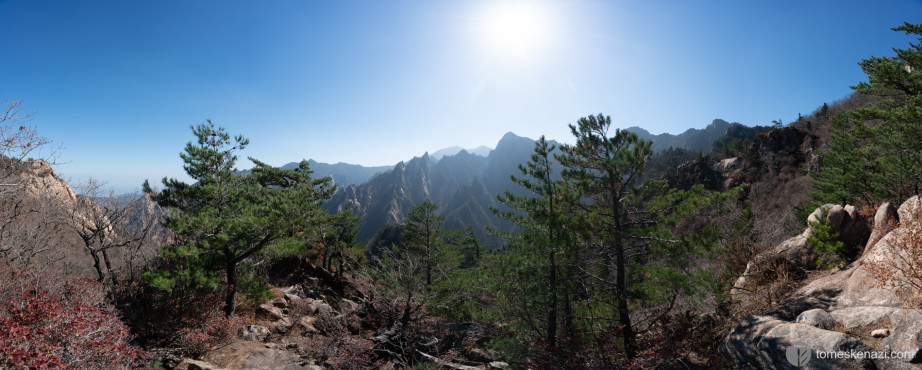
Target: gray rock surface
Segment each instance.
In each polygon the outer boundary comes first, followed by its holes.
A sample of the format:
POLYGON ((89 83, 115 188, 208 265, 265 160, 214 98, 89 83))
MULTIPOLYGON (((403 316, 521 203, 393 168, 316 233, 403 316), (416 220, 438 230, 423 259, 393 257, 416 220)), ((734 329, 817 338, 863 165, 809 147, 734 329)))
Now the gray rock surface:
POLYGON ((280 370, 295 369, 303 369, 308 367, 297 354, 277 349, 265 348, 251 353, 239 363, 239 368, 244 369, 276 369, 280 370))
POLYGON ((268 304, 261 304, 257 310, 257 315, 260 317, 267 318, 273 320, 279 320, 285 318, 285 316, 281 309, 272 305, 268 304))
POLYGON ((812 309, 803 312, 796 318, 795 322, 808 325, 826 330, 833 330, 836 323, 832 316, 823 309, 812 309))
POLYGON ((263 326, 255 325, 249 325, 240 331, 240 337, 245 340, 262 342, 267 338, 270 332, 269 329, 263 326))
POLYGON ((876 211, 873 222, 873 230, 865 246, 864 250, 865 254, 869 250, 896 226, 898 222, 898 218, 896 208, 890 203, 888 202, 881 205, 876 211))
MULTIPOLYGON (((916 368, 908 363, 922 363, 922 310, 904 308, 910 295, 905 286, 906 278, 896 271, 902 262, 898 246, 905 234, 905 227, 922 221, 922 200, 914 196, 894 211, 892 206, 884 204, 878 210, 874 220, 874 237, 880 237, 873 245, 869 244, 862 256, 844 269, 817 279, 801 287, 791 297, 760 315, 750 316, 731 331, 720 345, 720 355, 730 362, 742 366, 753 366, 767 368, 795 368, 787 357, 789 348, 807 350, 814 355, 802 368, 856 368, 905 369, 916 368), (901 359, 850 359, 817 358, 817 351, 901 352, 908 355, 901 359), (886 287, 872 271, 876 268, 892 268, 896 283, 886 287), (878 339, 869 335, 878 330, 878 339), (894 222, 899 215, 899 224, 894 222)), ((842 207, 826 205, 831 225, 838 224, 839 230, 848 229, 848 223, 860 219, 853 207, 842 207)), ((796 246, 793 238, 773 250, 796 246)), ((861 232, 860 227, 853 227, 854 232, 861 232)), ((798 256, 788 253, 785 258, 798 256)))
POLYGON ((175 368, 174 370, 223 370, 224 368, 219 367, 204 361, 197 360, 191 359, 183 359, 175 368))

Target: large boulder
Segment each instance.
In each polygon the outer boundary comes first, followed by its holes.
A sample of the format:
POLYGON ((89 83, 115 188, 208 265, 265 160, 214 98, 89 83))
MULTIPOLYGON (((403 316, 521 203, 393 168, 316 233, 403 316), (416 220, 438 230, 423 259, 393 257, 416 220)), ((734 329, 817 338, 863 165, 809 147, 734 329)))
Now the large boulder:
POLYGON ((834 330, 836 323, 833 317, 829 313, 822 309, 810 309, 799 314, 795 321, 796 323, 800 323, 826 330, 834 330))
POLYGON ((780 268, 795 277, 804 277, 806 271, 817 269, 816 263, 818 256, 814 248, 808 241, 814 232, 813 224, 820 222, 827 222, 838 235, 838 239, 847 245, 861 248, 871 233, 867 225, 867 220, 860 216, 854 207, 850 205, 843 207, 839 205, 826 204, 817 208, 808 217, 804 232, 783 242, 776 246, 758 255, 748 263, 744 272, 736 281, 731 292, 731 297, 738 299, 768 280, 774 279, 780 268))
MULTIPOLYGON (((892 206, 885 204, 879 208, 874 220, 874 244, 868 243, 863 255, 844 269, 824 276, 804 285, 788 298, 760 315, 750 316, 731 331, 720 345, 720 354, 729 362, 742 366, 752 366, 768 368, 796 368, 787 355, 809 353, 813 356, 801 368, 886 368, 890 369, 913 368, 908 362, 922 363, 922 311, 904 308, 914 294, 906 277, 900 273, 901 266, 905 268, 906 251, 899 246, 907 244, 908 228, 922 221, 922 200, 914 197, 903 203, 895 212, 892 206), (841 359, 819 358, 817 352, 833 351, 876 354, 884 352, 899 352, 902 356, 898 358, 841 359), (890 278, 889 283, 881 280, 882 273, 890 278), (871 336, 875 331, 879 337, 871 336)), ((829 205, 825 212, 831 225, 837 225, 843 236, 863 233, 858 226, 849 231, 848 223, 859 220, 853 208, 829 205)), ((790 241, 775 247, 778 252, 781 246, 790 247, 794 244, 790 241)))
POLYGON ((258 307, 257 311, 257 315, 262 318, 272 319, 273 321, 278 320, 287 319, 286 315, 283 313, 282 309, 277 307, 270 304, 263 304, 258 307))
POLYGON ((899 219, 899 223, 900 227, 908 227, 914 225, 922 220, 922 199, 918 196, 914 196, 902 204, 897 211, 899 219))
MULTIPOLYGON (((801 323, 793 323, 768 316, 751 316, 733 330, 719 347, 720 354, 738 367, 753 367, 771 369, 831 369, 844 368, 859 369, 898 368, 904 364, 895 361, 843 358, 830 358, 818 354, 818 352, 877 352, 873 348, 846 334, 822 329, 801 323)), ((907 369, 914 368, 906 364, 907 369)))
POLYGON ((859 214, 854 206, 850 205, 843 206, 839 205, 826 204, 819 207, 812 213, 808 217, 808 229, 811 227, 812 223, 821 222, 824 216, 829 226, 839 235, 838 240, 850 246, 863 246, 871 233, 867 220, 859 214))
POLYGON ((877 210, 874 217, 872 228, 873 231, 869 237, 864 249, 865 253, 875 245, 887 234, 897 226, 898 219, 897 210, 891 203, 888 202, 881 205, 877 210))

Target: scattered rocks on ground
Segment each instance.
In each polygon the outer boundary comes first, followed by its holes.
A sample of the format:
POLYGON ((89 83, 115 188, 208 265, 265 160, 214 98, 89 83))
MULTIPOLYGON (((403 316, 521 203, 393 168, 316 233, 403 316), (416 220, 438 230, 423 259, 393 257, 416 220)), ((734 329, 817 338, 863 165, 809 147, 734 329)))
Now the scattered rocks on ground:
POLYGON ((245 340, 254 341, 258 341, 260 342, 265 341, 269 334, 269 329, 263 326, 255 325, 249 325, 241 330, 240 337, 245 340))
POLYGON ((257 317, 267 318, 273 320, 279 320, 285 318, 285 315, 280 308, 274 306, 269 304, 263 304, 258 307, 257 312, 257 317))
POLYGON ((177 366, 174 370, 221 370, 225 369, 214 365, 204 361, 195 360, 191 359, 183 359, 177 366))
POLYGON ((289 307, 289 303, 288 302, 285 298, 280 297, 272 300, 271 302, 273 306, 284 309, 289 307))

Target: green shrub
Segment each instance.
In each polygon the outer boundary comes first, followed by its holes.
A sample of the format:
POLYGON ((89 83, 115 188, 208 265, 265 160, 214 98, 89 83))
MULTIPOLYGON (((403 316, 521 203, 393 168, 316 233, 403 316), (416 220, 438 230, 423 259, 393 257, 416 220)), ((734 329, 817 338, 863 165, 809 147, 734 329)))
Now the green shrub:
POLYGON ((844 243, 837 240, 838 235, 829 224, 825 210, 821 213, 821 222, 809 222, 812 228, 812 232, 807 241, 818 255, 817 262, 817 266, 824 269, 837 268, 841 268, 847 264, 846 247, 844 243))

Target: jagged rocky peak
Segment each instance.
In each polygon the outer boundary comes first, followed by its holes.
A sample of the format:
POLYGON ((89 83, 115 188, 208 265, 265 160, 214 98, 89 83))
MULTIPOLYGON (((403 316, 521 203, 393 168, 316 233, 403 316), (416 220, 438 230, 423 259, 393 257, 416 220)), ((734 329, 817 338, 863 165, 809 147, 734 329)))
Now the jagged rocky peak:
POLYGON ((46 160, 32 160, 24 163, 24 170, 19 174, 21 183, 30 196, 49 196, 59 201, 73 202, 76 201, 76 194, 67 182, 57 176, 52 167, 46 160))

